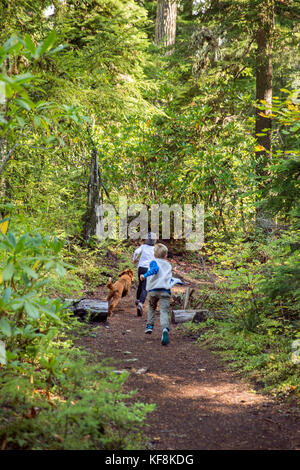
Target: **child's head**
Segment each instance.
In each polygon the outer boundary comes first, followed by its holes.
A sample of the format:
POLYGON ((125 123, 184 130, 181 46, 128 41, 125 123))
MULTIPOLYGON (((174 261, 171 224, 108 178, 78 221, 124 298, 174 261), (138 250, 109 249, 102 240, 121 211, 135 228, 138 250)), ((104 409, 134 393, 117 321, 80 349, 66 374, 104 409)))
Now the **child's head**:
POLYGON ((158 243, 157 243, 154 248, 154 256, 157 258, 166 258, 168 253, 168 249, 164 244, 158 243))
POLYGON ((157 238, 157 235, 155 233, 151 232, 150 231, 147 235, 147 238, 145 240, 145 244, 152 246, 154 246, 156 242, 157 238))

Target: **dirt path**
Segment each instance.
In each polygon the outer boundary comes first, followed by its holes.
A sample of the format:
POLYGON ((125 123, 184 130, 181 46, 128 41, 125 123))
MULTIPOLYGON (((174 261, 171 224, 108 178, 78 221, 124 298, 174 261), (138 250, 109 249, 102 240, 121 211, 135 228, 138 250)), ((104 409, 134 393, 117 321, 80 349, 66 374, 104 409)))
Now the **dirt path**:
MULTIPOLYGON (((94 352, 96 359, 113 358, 113 364, 116 370, 128 370, 130 374, 124 390, 137 390, 136 401, 156 404, 156 410, 148 415, 145 433, 149 438, 151 450, 219 450, 300 449, 300 439, 299 416, 294 415, 288 407, 262 394, 253 392, 250 385, 243 383, 237 374, 227 371, 211 352, 200 347, 191 336, 183 333, 182 328, 171 325, 169 346, 162 346, 160 342, 161 334, 158 313, 153 335, 145 335, 146 315, 137 318, 134 303, 136 290, 132 289, 130 295, 121 301, 114 316, 105 324, 96 324, 90 336, 80 339, 80 345, 94 352)), ((106 289, 100 286, 93 297, 104 299, 106 289)))

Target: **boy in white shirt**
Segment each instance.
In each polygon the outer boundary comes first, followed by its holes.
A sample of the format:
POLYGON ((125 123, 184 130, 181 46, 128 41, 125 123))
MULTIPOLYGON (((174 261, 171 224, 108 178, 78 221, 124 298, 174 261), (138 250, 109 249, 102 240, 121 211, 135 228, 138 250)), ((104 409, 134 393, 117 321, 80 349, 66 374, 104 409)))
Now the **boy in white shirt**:
POLYGON ((149 293, 149 305, 147 323, 145 334, 152 334, 155 317, 155 311, 158 301, 160 305, 160 322, 162 329, 162 334, 161 341, 162 345, 167 345, 169 341, 169 315, 171 291, 172 286, 179 283, 182 284, 181 280, 176 278, 172 278, 172 267, 170 263, 166 261, 168 250, 165 245, 159 243, 154 246, 154 252, 155 260, 150 262, 149 269, 145 274, 140 275, 141 280, 147 280, 146 288, 149 293))
POLYGON ((144 244, 137 248, 134 253, 133 258, 134 263, 138 263, 138 278, 139 282, 137 291, 136 295, 137 315, 142 317, 143 311, 143 305, 146 299, 147 294, 146 285, 146 280, 141 280, 140 277, 141 275, 146 273, 149 267, 150 263, 154 258, 154 247, 157 237, 155 233, 149 232, 146 239, 144 244))

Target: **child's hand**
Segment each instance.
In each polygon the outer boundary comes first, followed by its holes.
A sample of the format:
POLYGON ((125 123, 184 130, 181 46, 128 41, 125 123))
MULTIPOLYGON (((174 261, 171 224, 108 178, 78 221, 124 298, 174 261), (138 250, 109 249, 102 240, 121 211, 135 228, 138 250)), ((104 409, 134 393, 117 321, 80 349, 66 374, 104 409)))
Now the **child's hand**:
POLYGON ((142 282, 145 278, 143 274, 140 275, 140 279, 142 282))

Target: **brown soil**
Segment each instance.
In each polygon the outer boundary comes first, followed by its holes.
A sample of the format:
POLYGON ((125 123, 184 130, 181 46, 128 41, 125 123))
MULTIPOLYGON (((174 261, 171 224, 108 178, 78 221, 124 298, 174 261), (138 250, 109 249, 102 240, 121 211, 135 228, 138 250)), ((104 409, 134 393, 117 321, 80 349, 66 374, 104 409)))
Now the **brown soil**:
MULTIPOLYGON (((212 352, 199 346, 191 334, 185 333, 182 326, 170 325, 170 343, 166 346, 161 345, 161 331, 158 312, 152 335, 145 335, 147 303, 142 317, 137 317, 134 303, 135 297, 135 289, 133 285, 130 295, 121 300, 113 317, 106 323, 95 324, 95 329, 91 328, 91 334, 80 339, 79 345, 93 352, 96 361, 112 357, 113 367, 118 371, 126 370, 131 373, 125 384, 125 391, 136 390, 135 401, 156 404, 156 410, 147 416, 145 434, 149 439, 149 448, 155 450, 259 450, 263 449, 284 450, 300 450, 300 440, 299 415, 296 409, 259 392, 253 390, 253 386, 244 382, 238 374, 228 370, 212 352)), ((105 286, 99 286, 92 298, 104 299, 106 294, 105 286)), ((182 273, 178 264, 176 276, 182 273)))

